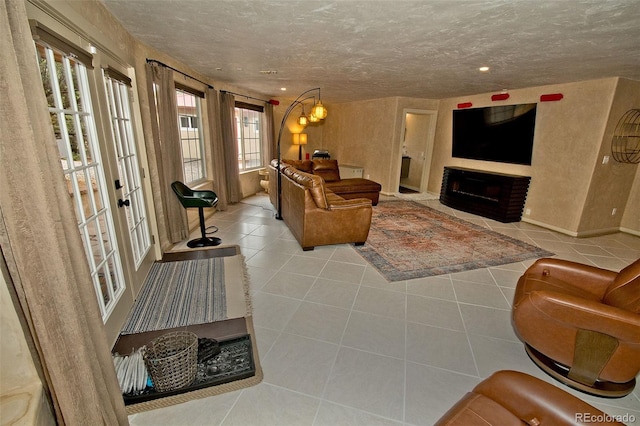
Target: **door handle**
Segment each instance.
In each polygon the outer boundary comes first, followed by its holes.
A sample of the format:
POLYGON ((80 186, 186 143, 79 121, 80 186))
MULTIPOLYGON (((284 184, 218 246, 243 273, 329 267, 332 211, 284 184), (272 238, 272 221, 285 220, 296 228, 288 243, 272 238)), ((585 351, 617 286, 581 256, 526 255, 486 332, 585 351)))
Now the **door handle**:
POLYGON ((130 206, 130 200, 125 200, 119 199, 118 202, 118 207, 120 208, 124 206, 130 206))

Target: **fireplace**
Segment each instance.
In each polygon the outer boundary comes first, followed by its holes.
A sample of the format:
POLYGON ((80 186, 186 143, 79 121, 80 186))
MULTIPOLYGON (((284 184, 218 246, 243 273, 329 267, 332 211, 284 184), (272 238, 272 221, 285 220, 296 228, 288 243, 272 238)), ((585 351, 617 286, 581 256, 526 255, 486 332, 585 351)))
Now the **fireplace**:
POLYGON ((450 207, 496 220, 504 223, 520 221, 522 214, 531 177, 497 173, 457 167, 445 167, 440 196, 440 202, 450 207))

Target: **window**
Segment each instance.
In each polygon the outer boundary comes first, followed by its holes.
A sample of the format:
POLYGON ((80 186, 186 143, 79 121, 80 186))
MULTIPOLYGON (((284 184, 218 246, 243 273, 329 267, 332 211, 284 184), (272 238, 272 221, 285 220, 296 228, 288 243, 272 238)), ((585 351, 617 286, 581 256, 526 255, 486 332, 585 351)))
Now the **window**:
MULTIPOLYGON (((57 141, 61 166, 70 196, 74 204, 78 227, 85 251, 102 316, 105 323, 125 289, 125 284, 121 261, 116 240, 114 223, 106 189, 104 167, 101 158, 88 81, 87 68, 73 52, 64 53, 42 44, 36 44, 36 52, 51 119, 57 141)), ((64 45, 58 40, 54 40, 53 45, 64 45)))
POLYGON ((177 88, 176 91, 178 115, 178 120, 182 150, 183 168, 185 183, 195 182, 205 178, 204 154, 202 138, 201 113, 201 97, 181 88, 177 88))
POLYGON ((262 131, 263 107, 239 102, 236 102, 235 112, 235 116, 238 144, 238 158, 240 171, 246 171, 256 169, 263 167, 262 156, 262 131))

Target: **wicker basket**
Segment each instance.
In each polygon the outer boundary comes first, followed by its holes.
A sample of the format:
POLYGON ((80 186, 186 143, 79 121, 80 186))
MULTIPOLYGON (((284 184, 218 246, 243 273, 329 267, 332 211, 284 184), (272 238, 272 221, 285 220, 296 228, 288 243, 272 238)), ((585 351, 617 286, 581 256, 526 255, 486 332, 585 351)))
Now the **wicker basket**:
POLYGON ((144 355, 145 364, 150 374, 156 391, 161 392, 170 391, 184 387, 192 383, 197 373, 197 366, 198 338, 194 333, 183 331, 166 333, 155 339, 148 344, 144 355))

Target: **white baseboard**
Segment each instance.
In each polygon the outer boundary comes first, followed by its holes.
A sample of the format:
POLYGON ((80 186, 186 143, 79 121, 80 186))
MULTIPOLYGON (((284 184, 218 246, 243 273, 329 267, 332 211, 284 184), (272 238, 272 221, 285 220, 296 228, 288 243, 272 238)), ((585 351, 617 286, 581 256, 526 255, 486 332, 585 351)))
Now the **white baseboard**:
POLYGON ((548 229, 567 235, 574 237, 578 237, 578 233, 574 231, 567 230, 559 227, 542 222, 537 221, 526 217, 522 217, 521 221, 528 223, 548 229))
POLYGON ((640 237, 640 230, 635 230, 623 227, 620 227, 620 231, 623 232, 640 237))
POLYGON ((542 222, 536 221, 524 216, 521 220, 528 223, 548 229, 573 237, 580 238, 592 237, 616 233, 617 232, 622 232, 637 236, 640 236, 640 231, 630 229, 621 227, 617 227, 605 228, 580 232, 572 231, 542 222))

